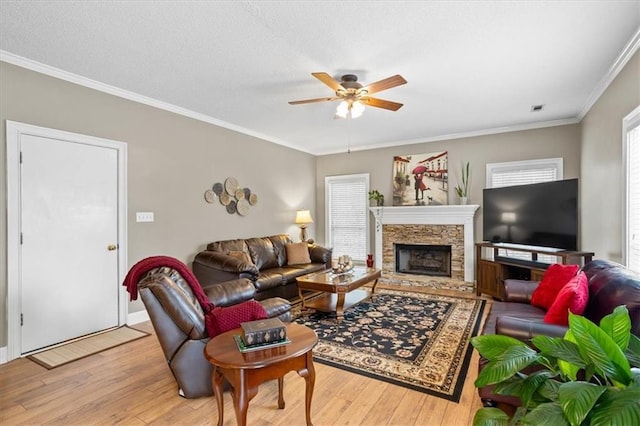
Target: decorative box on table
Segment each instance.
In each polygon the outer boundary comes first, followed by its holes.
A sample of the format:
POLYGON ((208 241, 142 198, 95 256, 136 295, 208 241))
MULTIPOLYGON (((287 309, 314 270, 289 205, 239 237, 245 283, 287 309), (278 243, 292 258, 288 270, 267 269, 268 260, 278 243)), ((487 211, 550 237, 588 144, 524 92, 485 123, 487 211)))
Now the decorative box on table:
POLYGON ((278 318, 271 318, 241 323, 242 333, 242 339, 245 345, 249 346, 286 340, 286 325, 278 318))

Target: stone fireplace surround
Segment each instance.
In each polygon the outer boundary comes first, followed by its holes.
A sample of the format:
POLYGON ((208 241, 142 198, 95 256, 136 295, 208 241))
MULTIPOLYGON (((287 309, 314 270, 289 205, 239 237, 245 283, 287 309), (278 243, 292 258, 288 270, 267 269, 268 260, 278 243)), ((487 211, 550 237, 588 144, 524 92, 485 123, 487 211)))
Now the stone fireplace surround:
POLYGON ((382 269, 383 274, 391 274, 395 272, 394 243, 409 244, 448 244, 452 245, 451 272, 451 279, 469 282, 474 282, 474 236, 473 221, 475 213, 480 205, 446 205, 442 206, 408 206, 386 207, 370 207, 375 219, 375 265, 382 269))

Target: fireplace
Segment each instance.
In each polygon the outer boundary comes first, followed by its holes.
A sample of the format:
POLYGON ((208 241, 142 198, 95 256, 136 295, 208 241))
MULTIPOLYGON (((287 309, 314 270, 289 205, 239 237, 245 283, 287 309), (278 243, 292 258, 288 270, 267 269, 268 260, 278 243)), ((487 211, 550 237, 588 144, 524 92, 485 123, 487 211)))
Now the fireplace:
POLYGON ((394 244, 395 250, 395 272, 409 274, 435 276, 451 277, 451 245, 413 244, 394 244))
POLYGON ((433 277, 428 279, 445 279, 474 282, 474 215, 479 205, 443 205, 441 206, 414 206, 370 207, 375 219, 375 266, 382 269, 383 274, 393 274, 404 275, 395 271, 396 265, 396 258, 394 244, 443 245, 451 245, 450 266, 450 276, 444 277, 433 277))

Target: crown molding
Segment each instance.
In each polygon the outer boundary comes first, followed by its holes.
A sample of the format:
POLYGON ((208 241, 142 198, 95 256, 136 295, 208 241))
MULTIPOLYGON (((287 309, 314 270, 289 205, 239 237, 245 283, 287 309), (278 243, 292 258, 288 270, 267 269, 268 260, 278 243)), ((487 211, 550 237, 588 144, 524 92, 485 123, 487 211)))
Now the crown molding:
MULTIPOLYGON (((493 128, 451 134, 439 135, 431 137, 421 138, 406 140, 400 140, 384 142, 379 144, 362 146, 355 148, 350 148, 351 152, 399 146, 402 145, 409 145, 434 142, 473 137, 536 129, 566 125, 580 123, 577 118, 564 119, 541 122, 493 128)), ((315 152, 315 155, 327 155, 331 154, 344 153, 344 149, 334 150, 329 151, 315 152)))
POLYGON ((230 130, 267 141, 293 149, 311 154, 313 153, 300 148, 300 147, 255 131, 184 108, 135 93, 69 72, 26 58, 22 57, 0 49, 0 61, 8 63, 56 78, 105 93, 163 110, 174 113, 230 130))
POLYGON ((621 71, 628 62, 638 50, 640 47, 640 27, 639 27, 613 63, 607 72, 593 90, 584 105, 581 112, 577 117, 580 122, 604 92, 621 71))

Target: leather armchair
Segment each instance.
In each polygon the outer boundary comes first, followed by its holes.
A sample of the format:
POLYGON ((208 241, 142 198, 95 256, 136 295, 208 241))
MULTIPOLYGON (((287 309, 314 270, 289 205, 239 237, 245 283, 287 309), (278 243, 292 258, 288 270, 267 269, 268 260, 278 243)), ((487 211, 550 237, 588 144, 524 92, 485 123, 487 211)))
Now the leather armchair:
MULTIPOLYGON (((206 331, 203 311, 189 286, 176 270, 168 267, 161 267, 150 270, 138 283, 138 291, 147 310, 169 367, 175 378, 179 388, 179 394, 187 398, 195 398, 213 395, 211 380, 212 366, 204 357, 204 348, 210 339, 206 331)), ((235 280, 203 287, 208 298, 217 306, 229 306, 254 298, 255 288, 250 280, 242 278, 235 280)), ((260 302, 265 309, 269 317, 278 317, 284 321, 291 321, 290 305, 288 301, 280 298, 271 298, 260 302)))

